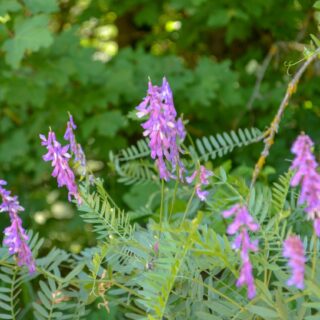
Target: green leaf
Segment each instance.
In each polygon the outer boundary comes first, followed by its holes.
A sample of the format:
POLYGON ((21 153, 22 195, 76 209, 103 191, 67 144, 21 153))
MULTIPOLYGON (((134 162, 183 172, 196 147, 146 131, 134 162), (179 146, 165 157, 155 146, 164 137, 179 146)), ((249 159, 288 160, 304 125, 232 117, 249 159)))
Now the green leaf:
POLYGON ((24 53, 28 50, 32 52, 38 51, 42 47, 46 47, 50 46, 53 41, 53 38, 48 28, 49 18, 45 15, 38 15, 33 17, 22 20, 16 22, 14 30, 15 36, 11 39, 6 40, 3 45, 3 49, 6 51, 5 60, 8 64, 14 68, 18 68, 22 59, 23 59, 24 53))
POLYGON ((13 134, 0 144, 0 161, 3 163, 10 163, 14 161, 17 157, 20 157, 26 154, 30 147, 27 140, 26 133, 24 130, 16 130, 13 134))
POLYGON ((84 265, 85 264, 81 263, 79 264, 65 277, 64 281, 68 283, 69 282, 81 272, 84 266, 84 265))
POLYGON ((9 319, 13 319, 13 317, 11 315, 7 314, 0 314, 0 319, 4 319, 2 320, 9 319))
POLYGON ((109 111, 96 115, 88 120, 82 128, 85 136, 89 137, 92 132, 96 129, 99 135, 109 137, 114 137, 117 131, 121 128, 127 125, 127 119, 122 115, 120 111, 116 110, 117 111, 109 111))
POLYGON ((313 6, 315 9, 319 9, 320 11, 320 1, 316 1, 313 6))
POLYGON ((7 14, 9 12, 15 12, 20 10, 21 9, 21 5, 15 0, 2 0, 0 4, 0 16, 7 14))
POLYGON ((33 14, 41 12, 46 13, 50 13, 58 11, 59 8, 58 4, 56 0, 44 0, 46 1, 40 0, 24 0, 26 6, 33 14))
POLYGON ((272 318, 270 319, 277 318, 278 318, 278 313, 273 310, 269 308, 258 306, 247 306, 248 310, 253 313, 262 317, 264 318, 262 319, 267 319, 272 318))
POLYGON ((210 27, 216 28, 223 27, 227 25, 231 17, 227 10, 223 9, 222 9, 214 12, 209 18, 207 22, 207 25, 210 27))
POLYGON ((311 39, 312 39, 316 46, 316 47, 320 47, 320 41, 315 35, 311 34, 310 35, 311 39))

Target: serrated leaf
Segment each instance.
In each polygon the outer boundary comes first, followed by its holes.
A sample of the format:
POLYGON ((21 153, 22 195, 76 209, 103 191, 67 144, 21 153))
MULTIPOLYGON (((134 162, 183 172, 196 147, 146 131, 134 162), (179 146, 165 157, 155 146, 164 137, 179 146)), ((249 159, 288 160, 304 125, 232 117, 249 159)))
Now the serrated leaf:
POLYGON ((42 47, 46 47, 50 46, 53 41, 53 38, 48 28, 49 18, 47 15, 38 15, 33 17, 20 20, 15 24, 14 33, 15 33, 14 37, 5 41, 3 45, 3 48, 6 53, 5 58, 6 63, 14 68, 18 68, 23 57, 26 51, 28 50, 32 52, 38 51, 42 47))

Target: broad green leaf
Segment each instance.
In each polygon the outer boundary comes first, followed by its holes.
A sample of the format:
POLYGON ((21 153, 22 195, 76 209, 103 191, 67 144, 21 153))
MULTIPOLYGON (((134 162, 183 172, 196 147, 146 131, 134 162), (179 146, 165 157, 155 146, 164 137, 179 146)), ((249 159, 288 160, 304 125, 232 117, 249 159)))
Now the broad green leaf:
POLYGON ((59 7, 57 1, 58 0, 24 0, 26 7, 34 14, 42 12, 45 13, 50 13, 58 11, 59 7))
POLYGON ((14 68, 18 68, 22 59, 23 59, 24 54, 27 50, 32 52, 37 51, 42 47, 46 47, 50 46, 53 41, 53 38, 48 28, 49 18, 45 15, 38 15, 33 17, 20 20, 15 24, 14 32, 15 34, 13 38, 5 41, 2 48, 6 51, 5 60, 8 64, 14 68))
POLYGON ((231 16, 227 10, 223 9, 216 11, 208 18, 207 25, 211 27, 216 28, 222 27, 228 24, 229 20, 230 20, 231 16))
POLYGON ((313 6, 314 8, 320 10, 320 1, 319 0, 315 2, 313 6))
POLYGON ((0 143, 0 162, 3 163, 9 163, 13 162, 17 158, 22 156, 25 155, 29 148, 26 135, 24 131, 22 130, 16 130, 13 134, 6 139, 1 145, 0 143))
POLYGON ((102 136, 111 137, 115 136, 116 132, 121 128, 127 125, 127 119, 122 115, 120 111, 116 110, 117 111, 108 111, 97 115, 92 117, 86 122, 82 128, 83 132, 86 137, 89 137, 91 133, 97 130, 98 134, 102 136))
POLYGON ((0 16, 2 16, 10 12, 15 12, 20 10, 21 8, 21 6, 18 1, 14 0, 1 0, 0 3, 0 16))

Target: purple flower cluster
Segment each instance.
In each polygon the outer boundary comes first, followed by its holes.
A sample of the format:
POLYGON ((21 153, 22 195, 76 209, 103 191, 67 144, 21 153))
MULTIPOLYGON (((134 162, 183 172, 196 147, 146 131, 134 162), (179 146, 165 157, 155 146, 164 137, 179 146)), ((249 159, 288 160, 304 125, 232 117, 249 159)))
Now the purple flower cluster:
POLYGON ((307 213, 309 218, 314 221, 314 229, 318 237, 320 237, 320 175, 317 171, 318 165, 312 152, 313 143, 309 136, 302 134, 300 134, 294 143, 291 150, 296 156, 292 164, 291 169, 295 171, 295 173, 291 181, 291 186, 301 185, 301 192, 298 200, 299 204, 306 204, 305 210, 307 213))
POLYGON ((186 178, 186 180, 189 184, 193 182, 193 180, 197 178, 197 182, 195 187, 196 189, 196 193, 198 197, 201 201, 205 201, 209 193, 207 192, 209 191, 201 190, 202 186, 210 184, 209 183, 208 178, 214 174, 209 170, 208 170, 203 166, 201 165, 199 169, 200 170, 195 170, 193 174, 189 177, 186 178))
POLYGON ((67 124, 67 128, 64 137, 65 140, 69 142, 70 146, 70 149, 73 153, 75 157, 74 161, 80 164, 81 171, 81 175, 84 176, 86 175, 86 159, 85 155, 81 146, 76 140, 74 133, 74 131, 77 127, 74 122, 71 114, 69 114, 69 120, 67 124))
POLYGON ((68 153, 69 145, 63 146, 56 140, 56 137, 54 132, 50 130, 48 134, 48 138, 41 134, 40 139, 42 140, 41 144, 46 147, 48 151, 43 157, 43 161, 52 161, 52 166, 54 169, 51 175, 56 178, 58 183, 58 187, 66 186, 68 190, 68 198, 70 202, 72 196, 79 201, 77 202, 81 204, 81 199, 79 194, 77 185, 75 181, 75 176, 72 170, 69 165, 69 161, 72 156, 68 153))
POLYGON ((4 230, 4 243, 9 249, 9 254, 16 254, 17 262, 19 266, 24 265, 28 267, 30 274, 36 271, 35 262, 32 256, 32 253, 27 243, 28 239, 26 232, 22 226, 22 222, 18 214, 19 211, 24 211, 24 208, 20 205, 18 200, 16 196, 11 196, 11 192, 2 187, 7 184, 4 180, 0 180, 0 196, 2 200, 0 207, 0 212, 8 212, 11 221, 11 225, 4 230))
POLYGON ((173 96, 169 84, 164 77, 161 87, 152 85, 151 81, 149 81, 147 95, 137 107, 137 116, 140 118, 148 115, 148 119, 142 124, 144 131, 143 135, 150 138, 149 144, 152 159, 156 159, 156 164, 158 168, 160 177, 161 178, 167 181, 171 178, 175 178, 174 173, 178 165, 179 167, 179 176, 182 177, 183 165, 180 159, 180 154, 181 150, 179 146, 179 141, 183 141, 186 135, 183 123, 181 119, 176 120, 177 114, 173 102, 173 96), (171 164, 171 168, 168 170, 166 160, 171 164))
POLYGON ((248 292, 248 298, 251 299, 256 295, 256 291, 252 271, 252 265, 250 260, 249 255, 250 250, 255 252, 258 251, 258 240, 251 242, 248 232, 249 230, 255 232, 259 230, 259 226, 253 219, 245 205, 236 204, 228 210, 227 210, 222 213, 224 218, 228 218, 234 215, 234 221, 229 225, 227 229, 227 233, 231 235, 237 235, 233 243, 233 248, 239 250, 240 250, 240 256, 242 261, 242 265, 240 271, 240 275, 237 281, 236 285, 239 287, 247 284, 248 292))
POLYGON ((293 285, 300 289, 304 289, 304 272, 306 259, 304 255, 304 248, 302 242, 298 236, 289 236, 284 242, 283 256, 289 259, 288 265, 292 268, 292 276, 287 282, 288 285, 293 285))

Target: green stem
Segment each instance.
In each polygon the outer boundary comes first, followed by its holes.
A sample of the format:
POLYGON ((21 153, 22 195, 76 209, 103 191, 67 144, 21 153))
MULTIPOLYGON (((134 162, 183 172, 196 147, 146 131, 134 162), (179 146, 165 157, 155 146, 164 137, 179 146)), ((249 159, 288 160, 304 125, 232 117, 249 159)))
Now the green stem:
POLYGON ((13 273, 11 285, 10 292, 10 302, 11 312, 11 316, 13 320, 16 320, 15 303, 16 302, 14 296, 15 287, 17 272, 18 274, 18 269, 16 266, 14 269, 14 273, 13 273))
POLYGON ((194 187, 194 189, 190 198, 186 207, 182 220, 180 226, 182 225, 185 219, 188 212, 194 196, 195 194, 196 189, 194 187))
POLYGON ((159 219, 160 221, 160 225, 159 240, 161 235, 162 230, 162 226, 163 212, 164 196, 164 179, 162 179, 161 182, 161 194, 160 211, 160 215, 159 219))
POLYGON ((315 276, 316 267, 317 259, 317 245, 316 247, 317 241, 317 237, 314 231, 312 239, 313 241, 313 253, 312 266, 312 270, 311 279, 314 280, 315 276))
POLYGON ((286 304, 292 301, 295 301, 300 298, 305 296, 307 295, 303 292, 299 292, 299 293, 292 296, 284 301, 285 305, 286 304))
POLYGON ((170 211, 168 221, 170 221, 170 220, 173 210, 176 197, 177 190, 178 186, 178 179, 176 179, 174 190, 173 197, 172 199, 170 211))

